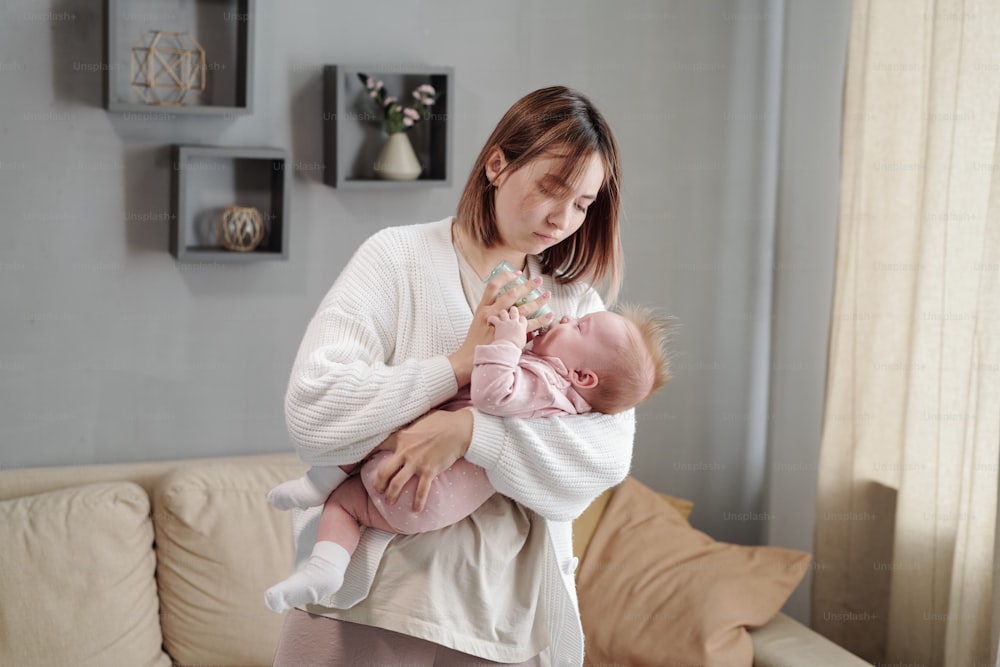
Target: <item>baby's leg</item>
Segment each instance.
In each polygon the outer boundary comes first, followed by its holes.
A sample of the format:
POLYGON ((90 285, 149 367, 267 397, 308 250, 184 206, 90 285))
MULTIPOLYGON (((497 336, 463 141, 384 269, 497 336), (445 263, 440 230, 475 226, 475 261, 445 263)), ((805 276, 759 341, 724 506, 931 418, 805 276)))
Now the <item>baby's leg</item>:
POLYGON ((468 516, 496 492, 488 480, 484 469, 461 458, 434 479, 426 505, 422 512, 414 512, 412 508, 418 480, 414 477, 405 484, 395 504, 389 504, 384 495, 375 491, 373 484, 374 476, 380 462, 392 454, 380 450, 363 467, 360 475, 374 510, 371 514, 379 515, 391 527, 381 529, 402 534, 410 534, 435 530, 452 524, 468 516))
POLYGON ((340 589, 346 569, 359 542, 361 525, 376 527, 386 530, 392 530, 377 513, 367 497, 367 493, 360 479, 355 475, 339 486, 327 498, 318 524, 316 542, 309 558, 295 574, 266 590, 265 599, 268 607, 276 612, 310 603, 315 603, 340 589))
POLYGON ((397 532, 379 512, 377 507, 373 502, 360 476, 354 476, 337 488, 327 499, 317 527, 317 542, 325 541, 332 542, 340 545, 352 555, 356 549, 360 538, 360 526, 376 528, 389 532, 397 532))

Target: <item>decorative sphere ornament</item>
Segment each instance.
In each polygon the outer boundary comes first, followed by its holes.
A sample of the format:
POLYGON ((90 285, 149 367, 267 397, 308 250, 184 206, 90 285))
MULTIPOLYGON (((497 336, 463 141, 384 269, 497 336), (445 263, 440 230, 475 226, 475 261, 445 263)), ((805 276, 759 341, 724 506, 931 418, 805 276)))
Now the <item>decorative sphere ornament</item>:
POLYGON ((217 236, 221 245, 228 250, 243 252, 248 252, 253 250, 260 244, 264 237, 265 231, 264 219, 260 211, 253 207, 237 206, 230 206, 225 208, 218 221, 217 228, 217 236))

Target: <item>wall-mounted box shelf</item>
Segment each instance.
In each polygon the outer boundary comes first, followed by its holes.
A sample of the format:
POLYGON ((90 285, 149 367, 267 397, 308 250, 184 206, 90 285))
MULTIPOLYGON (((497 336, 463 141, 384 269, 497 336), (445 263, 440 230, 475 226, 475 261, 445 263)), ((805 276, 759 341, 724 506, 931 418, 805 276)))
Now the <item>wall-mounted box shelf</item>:
MULTIPOLYGON (((255 0, 104 0, 105 33, 104 38, 104 106, 108 111, 233 116, 247 114, 252 111, 252 95, 255 12, 255 0), (204 49, 206 87, 203 92, 187 91, 183 105, 147 104, 132 86, 136 71, 130 49, 149 32, 154 30, 187 33, 204 49)), ((181 59, 181 55, 167 51, 162 60, 154 63, 158 73, 173 57, 181 59)))
POLYGON ((446 186, 451 185, 454 99, 453 68, 448 67, 364 65, 326 65, 324 71, 323 133, 325 170, 324 183, 339 188, 400 189, 425 187, 433 185, 446 186), (438 93, 429 118, 418 123, 407 133, 424 171, 416 181, 394 181, 379 179, 374 167, 386 138, 378 111, 357 74, 362 73, 383 81, 388 94, 397 98, 404 104, 410 104, 412 91, 419 85, 429 82, 438 93))
POLYGON ((288 254, 290 178, 291 162, 283 149, 173 145, 172 150, 171 177, 171 218, 170 251, 180 261, 239 261, 259 259, 286 259, 288 254), (230 251, 221 246, 216 236, 216 223, 226 206, 251 206, 259 210, 268 226, 264 238, 256 249, 248 252, 230 251))

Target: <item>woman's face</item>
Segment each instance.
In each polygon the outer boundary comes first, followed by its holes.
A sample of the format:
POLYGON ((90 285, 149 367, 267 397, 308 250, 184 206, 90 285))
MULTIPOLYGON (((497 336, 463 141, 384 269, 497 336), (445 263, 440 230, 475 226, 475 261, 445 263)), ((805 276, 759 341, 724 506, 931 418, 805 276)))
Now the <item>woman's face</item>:
POLYGON ((563 158, 557 156, 537 158, 514 172, 500 173, 507 163, 501 150, 497 148, 486 164, 486 174, 495 185, 496 223, 501 245, 518 254, 537 254, 567 238, 577 231, 585 220, 587 209, 596 198, 604 180, 605 172, 603 162, 597 153, 592 153, 576 183, 563 183, 558 176, 563 158))

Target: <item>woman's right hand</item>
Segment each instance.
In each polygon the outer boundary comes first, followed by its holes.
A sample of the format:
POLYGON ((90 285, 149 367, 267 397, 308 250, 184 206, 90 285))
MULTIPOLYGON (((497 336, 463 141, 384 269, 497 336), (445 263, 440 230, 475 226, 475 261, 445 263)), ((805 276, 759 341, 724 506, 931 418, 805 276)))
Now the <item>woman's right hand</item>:
MULTIPOLYGON (((488 320, 502 312, 508 311, 516 302, 541 285, 541 277, 513 286, 501 294, 501 290, 515 280, 522 272, 502 272, 485 285, 483 296, 474 313, 467 336, 459 349, 448 357, 454 371, 459 387, 469 384, 472 372, 475 346, 493 343, 493 329, 488 320)), ((525 317, 536 312, 551 299, 551 293, 547 291, 540 296, 518 306, 519 312, 525 317)), ((551 324, 553 316, 552 312, 540 317, 528 320, 528 334, 551 324)))
POLYGON ((418 512, 423 510, 431 489, 431 484, 436 476, 466 454, 471 442, 474 425, 472 411, 463 409, 454 411, 433 410, 392 434, 374 449, 394 452, 379 464, 373 480, 376 491, 383 493, 390 504, 395 503, 405 484, 413 477, 418 477, 418 482, 412 510, 418 512))

